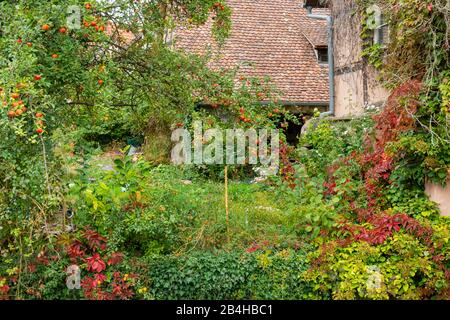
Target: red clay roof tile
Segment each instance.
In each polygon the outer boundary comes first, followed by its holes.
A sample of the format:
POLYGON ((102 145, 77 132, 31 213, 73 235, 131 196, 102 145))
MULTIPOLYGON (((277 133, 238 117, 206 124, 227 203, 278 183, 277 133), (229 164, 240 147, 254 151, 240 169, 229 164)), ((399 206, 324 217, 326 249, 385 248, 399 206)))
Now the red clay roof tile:
MULTIPOLYGON (((282 100, 292 102, 314 102, 325 103, 329 102, 328 77, 328 66, 319 64, 314 51, 315 46, 326 45, 327 35, 326 22, 308 18, 306 10, 302 8, 302 0, 227 0, 233 11, 232 18, 233 25, 231 35, 226 41, 219 55, 219 59, 211 63, 211 67, 233 67, 240 66, 240 75, 253 76, 269 76, 277 87, 283 92, 282 100)), ((204 26, 193 28, 184 27, 175 31, 176 46, 192 53, 204 54, 206 47, 217 48, 211 38, 211 21, 204 26)), ((328 9, 315 9, 314 13, 328 13, 328 9)))

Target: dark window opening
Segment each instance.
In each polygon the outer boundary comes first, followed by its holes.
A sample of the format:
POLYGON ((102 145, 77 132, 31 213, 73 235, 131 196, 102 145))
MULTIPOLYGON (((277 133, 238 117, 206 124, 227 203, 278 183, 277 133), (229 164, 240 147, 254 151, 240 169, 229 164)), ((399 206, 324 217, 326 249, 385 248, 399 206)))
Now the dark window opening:
POLYGON ((328 6, 328 0, 305 0, 304 3, 305 3, 305 7, 308 6, 315 8, 327 8, 328 6))
POLYGON ((321 63, 328 63, 328 49, 326 48, 317 48, 317 54, 318 62, 321 63))
POLYGON ((297 120, 296 123, 290 120, 285 119, 278 125, 279 129, 283 130, 286 136, 286 142, 291 146, 297 146, 299 142, 302 129, 306 120, 306 116, 302 115, 303 114, 300 114, 296 115, 297 120))
POLYGON ((389 26, 386 24, 378 28, 375 32, 379 33, 377 34, 377 38, 378 37, 376 41, 373 41, 381 45, 387 45, 389 42, 389 26))

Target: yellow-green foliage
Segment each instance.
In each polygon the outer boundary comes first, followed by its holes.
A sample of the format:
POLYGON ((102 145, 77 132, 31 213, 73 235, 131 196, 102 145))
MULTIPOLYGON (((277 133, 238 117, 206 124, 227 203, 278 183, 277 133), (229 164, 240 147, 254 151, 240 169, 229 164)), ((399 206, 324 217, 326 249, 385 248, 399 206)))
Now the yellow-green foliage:
MULTIPOLYGON (((313 288, 316 293, 313 298, 329 297, 336 299, 420 299, 427 297, 426 289, 432 292, 444 292, 448 287, 444 271, 437 268, 433 260, 433 254, 428 247, 422 244, 414 237, 405 233, 396 233, 382 245, 374 246, 364 242, 354 242, 346 247, 331 246, 328 251, 322 249, 308 255, 313 267, 304 273, 304 279, 313 283, 313 288)), ((444 241, 448 249, 448 229, 442 225, 436 228, 442 233, 436 235, 440 241, 444 241)))

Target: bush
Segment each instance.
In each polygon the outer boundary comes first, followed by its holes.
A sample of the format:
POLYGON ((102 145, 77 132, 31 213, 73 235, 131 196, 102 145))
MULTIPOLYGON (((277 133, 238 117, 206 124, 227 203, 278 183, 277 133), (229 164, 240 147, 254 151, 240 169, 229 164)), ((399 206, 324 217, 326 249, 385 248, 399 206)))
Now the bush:
POLYGON ((188 255, 180 257, 160 256, 153 257, 148 260, 149 266, 148 276, 151 282, 150 293, 157 299, 300 299, 306 296, 310 289, 307 283, 301 280, 301 273, 308 268, 304 251, 288 250, 279 251, 259 251, 243 253, 239 251, 225 252, 192 252, 188 255))
POLYGON ((305 134, 302 134, 296 154, 298 160, 305 165, 310 175, 326 175, 326 169, 340 159, 345 158, 353 152, 362 150, 364 145, 364 137, 372 133, 374 124, 373 120, 369 117, 363 117, 354 119, 350 121, 331 121, 324 119, 313 119, 309 125, 305 134))
POLYGON ((364 242, 355 242, 347 246, 340 246, 337 242, 328 244, 327 248, 322 248, 315 252, 310 254, 312 268, 305 273, 303 280, 308 282, 315 289, 310 298, 341 299, 421 299, 438 298, 443 299, 447 298, 448 283, 446 277, 445 268, 437 262, 445 257, 432 251, 413 236, 403 233, 397 233, 380 246, 374 246, 364 242))

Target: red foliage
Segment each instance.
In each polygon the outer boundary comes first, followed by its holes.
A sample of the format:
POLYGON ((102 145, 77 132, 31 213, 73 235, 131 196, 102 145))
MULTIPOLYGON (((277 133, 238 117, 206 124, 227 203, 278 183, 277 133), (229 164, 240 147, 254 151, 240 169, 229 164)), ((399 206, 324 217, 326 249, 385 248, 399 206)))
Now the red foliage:
POLYGON ((85 255, 85 251, 82 248, 82 244, 80 241, 76 240, 75 242, 70 245, 67 249, 68 254, 72 261, 74 261, 78 258, 80 258, 85 255))
MULTIPOLYGON (((445 256, 439 252, 443 250, 442 245, 432 241, 433 229, 422 225, 418 220, 403 213, 391 214, 385 211, 383 191, 390 183, 391 174, 401 155, 386 153, 388 144, 396 141, 401 133, 415 129, 415 121, 413 116, 418 106, 417 98, 422 88, 422 83, 416 80, 412 80, 397 88, 391 95, 385 108, 379 115, 374 117, 376 133, 375 139, 366 138, 366 147, 364 151, 359 153, 355 152, 328 168, 328 181, 324 183, 324 196, 339 194, 348 204, 347 209, 354 214, 356 219, 342 218, 337 228, 342 236, 338 239, 325 242, 321 247, 320 257, 311 261, 311 265, 314 269, 326 262, 326 257, 333 253, 336 247, 346 247, 356 241, 363 241, 373 245, 381 245, 394 234, 402 230, 410 234, 427 246, 435 266, 445 274, 446 279, 450 282, 450 272, 446 264, 445 256), (336 184, 335 174, 338 169, 349 164, 349 159, 359 164, 364 187, 363 194, 351 195, 342 194, 341 185, 336 184), (365 195, 367 201, 361 200, 365 195)), ((424 297, 430 296, 436 291, 432 288, 420 288, 424 297)), ((439 294, 439 298, 446 299, 450 298, 450 288, 439 294)), ((343 185, 349 183, 348 179, 343 185)))
MULTIPOLYGON (((3 284, 5 285, 0 286, 0 300, 7 300, 8 298, 8 293, 10 289, 10 288, 7 284, 3 284)), ((5 282, 6 282, 7 279, 5 278, 0 278, 0 281, 5 282)))
POLYGON ((344 223, 342 229, 353 235, 353 240, 361 240, 373 244, 381 244, 395 232, 397 232, 402 228, 428 242, 431 235, 431 230, 422 227, 418 221, 404 214, 390 215, 383 213, 378 213, 382 203, 382 191, 387 185, 396 160, 394 156, 388 155, 385 151, 387 144, 396 140, 400 133, 414 128, 415 122, 412 115, 416 112, 418 103, 416 99, 422 88, 422 82, 415 80, 411 80, 395 90, 389 98, 386 106, 380 114, 374 117, 376 133, 375 142, 367 137, 365 150, 361 153, 354 152, 349 156, 328 168, 329 180, 324 183, 325 195, 335 195, 337 186, 333 175, 339 167, 346 165, 352 160, 356 161, 361 166, 368 207, 364 208, 359 207, 355 199, 345 198, 350 201, 350 208, 356 213, 358 222, 371 224, 373 228, 368 229, 352 223, 344 223))
POLYGON ((251 247, 250 247, 245 251, 248 253, 252 253, 258 250, 262 250, 270 245, 269 241, 266 240, 261 243, 253 243, 251 247))
POLYGON ((106 248, 106 239, 96 232, 92 230, 88 229, 86 229, 82 235, 86 238, 91 249, 95 251, 99 249, 101 250, 105 250, 106 248))
POLYGON ((88 270, 93 272, 97 272, 97 273, 101 272, 106 269, 106 265, 104 261, 103 261, 98 253, 94 253, 94 255, 93 256, 86 259, 87 264, 88 266, 88 270))
MULTIPOLYGON (((367 242, 374 245, 384 243, 393 233, 401 230, 402 228, 428 244, 430 244, 431 240, 432 230, 423 226, 415 219, 404 214, 399 214, 391 215, 384 213, 380 213, 376 214, 369 214, 363 220, 371 224, 374 228, 368 229, 359 225, 349 224, 344 224, 342 228, 344 230, 350 232, 354 240, 367 242)), ((364 214, 367 214, 367 210, 364 210, 364 214)))
POLYGON ((288 183, 289 187, 293 189, 294 189, 296 185, 294 176, 295 172, 295 170, 291 162, 290 163, 289 155, 291 151, 291 147, 290 147, 285 143, 281 141, 280 142, 280 151, 279 149, 280 156, 280 160, 281 164, 280 167, 280 171, 281 175, 286 183, 288 183))
MULTIPOLYGON (((119 273, 114 273, 113 278, 114 278, 113 283, 113 287, 112 294, 116 296, 121 298, 122 299, 127 299, 133 296, 133 292, 130 287, 130 285, 127 281, 126 277, 122 277, 119 273)), ((136 276, 135 275, 128 276, 132 278, 136 276)))
POLYGON ((95 300, 104 300, 127 299, 133 296, 132 284, 129 280, 135 278, 135 275, 126 275, 122 278, 120 272, 112 270, 114 277, 110 281, 103 272, 113 266, 120 264, 123 260, 124 255, 119 252, 114 252, 108 258, 103 252, 107 246, 107 239, 91 229, 86 229, 82 234, 82 238, 75 241, 67 247, 67 251, 72 263, 82 262, 86 262, 87 266, 87 271, 94 274, 86 275, 81 279, 81 285, 85 298, 95 300))
POLYGON ((95 274, 93 278, 86 276, 81 282, 81 286, 86 294, 87 291, 87 296, 91 296, 94 289, 95 288, 99 286, 106 280, 106 276, 103 274, 95 274))
POLYGON ((396 89, 389 98, 386 106, 380 114, 374 117, 376 124, 376 140, 374 144, 367 138, 366 145, 366 151, 357 158, 365 170, 364 176, 369 206, 375 206, 379 197, 384 184, 388 181, 395 162, 394 157, 385 153, 385 149, 388 143, 395 141, 398 137, 400 133, 414 128, 415 122, 412 115, 415 113, 418 105, 416 98, 419 94, 422 88, 422 83, 417 80, 411 80, 396 89))
POLYGON ((259 244, 255 244, 253 245, 245 251, 248 253, 252 253, 260 249, 261 247, 260 248, 259 244))
POLYGON ((123 254, 118 252, 114 252, 108 260, 107 264, 110 265, 115 265, 121 263, 123 259, 123 254))
POLYGON ((332 195, 336 194, 336 190, 335 189, 337 185, 336 186, 336 181, 335 183, 333 178, 332 181, 328 182, 324 182, 323 186, 326 188, 326 192, 325 190, 324 195, 332 195))
POLYGON ((46 253, 43 249, 43 251, 41 251, 38 255, 36 259, 36 262, 40 264, 47 265, 49 264, 49 261, 46 253))

